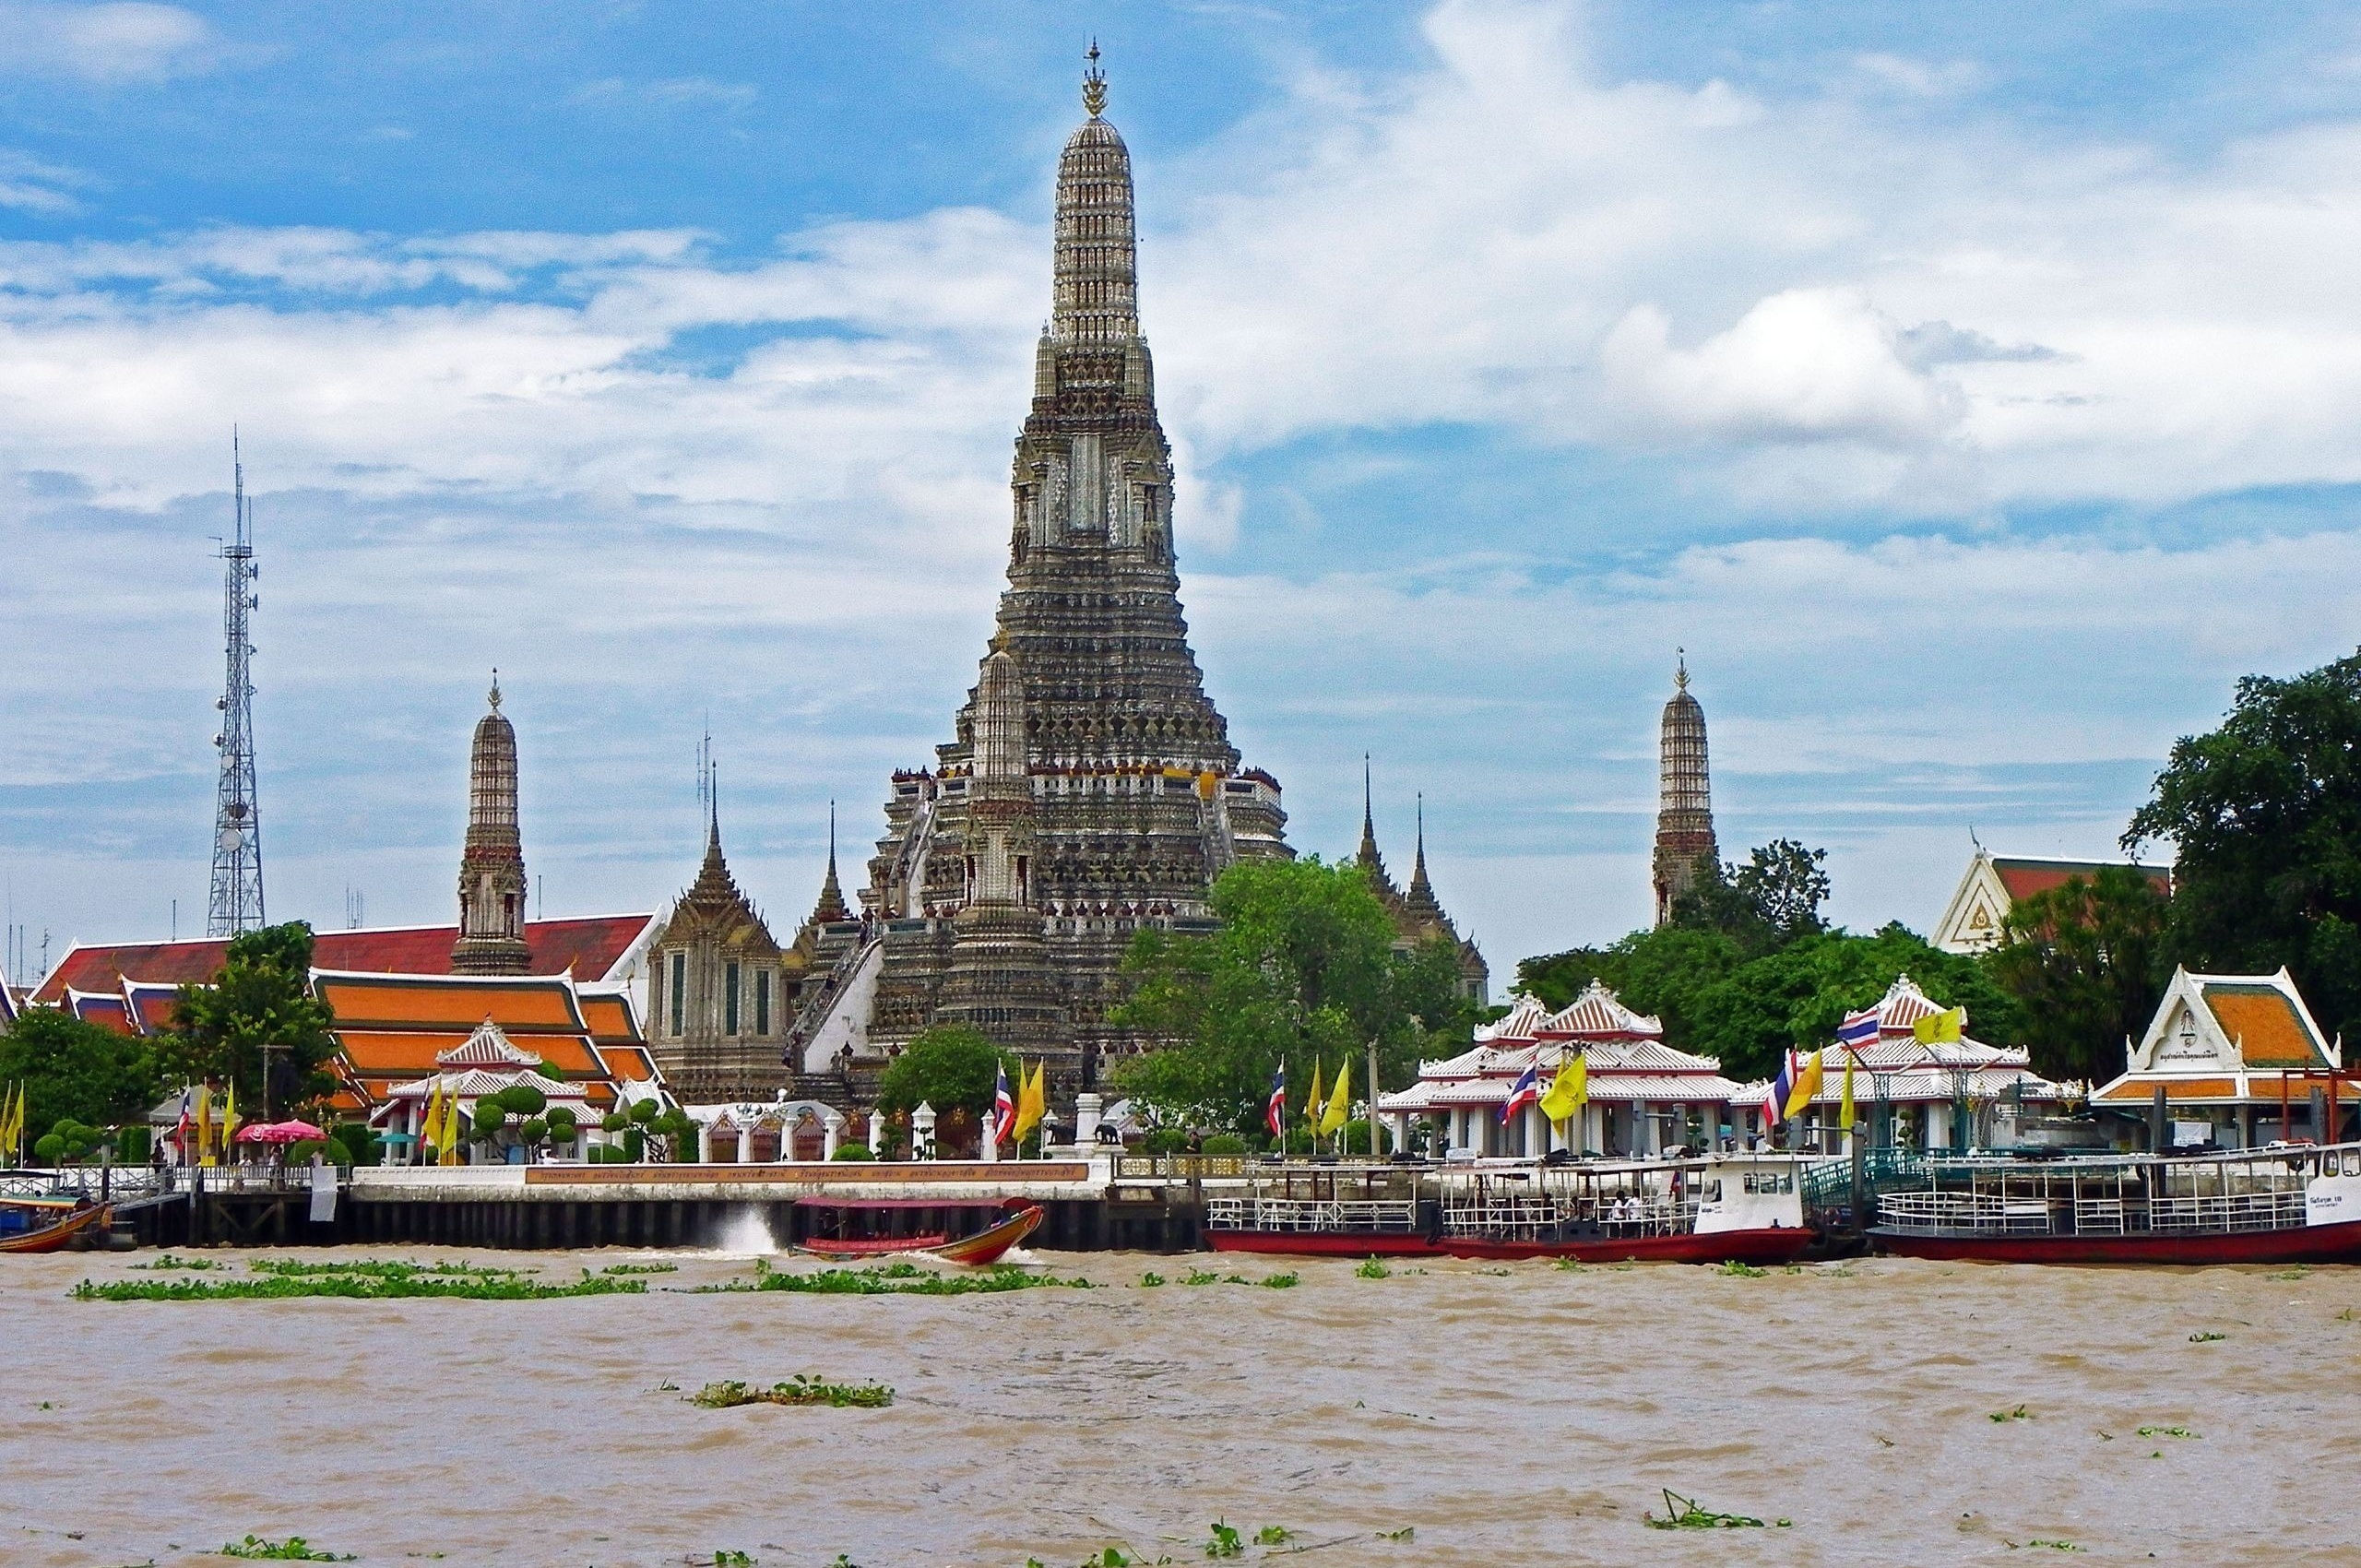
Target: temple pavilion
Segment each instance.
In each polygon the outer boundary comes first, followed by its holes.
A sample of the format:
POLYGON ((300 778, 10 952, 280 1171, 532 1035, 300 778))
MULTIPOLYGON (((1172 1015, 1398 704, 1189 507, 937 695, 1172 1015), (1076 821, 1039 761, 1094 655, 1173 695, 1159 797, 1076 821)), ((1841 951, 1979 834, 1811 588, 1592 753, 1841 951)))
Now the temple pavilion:
POLYGON ((1406 1146, 1411 1117, 1423 1117, 1438 1124, 1453 1155, 1538 1158, 1558 1149, 1609 1155, 1647 1155, 1677 1146, 1703 1146, 1717 1134, 1742 1087, 1722 1075, 1716 1060, 1675 1049, 1664 1041, 1661 1019, 1633 1012, 1596 980, 1569 1006, 1554 1013, 1528 993, 1516 996, 1507 1016, 1476 1028, 1472 1049, 1445 1060, 1421 1063, 1418 1083, 1402 1091, 1379 1097, 1378 1111, 1392 1121, 1397 1147, 1406 1146), (1530 1105, 1503 1125, 1499 1117, 1519 1077, 1536 1063, 1545 1087, 1570 1054, 1586 1054, 1589 1105, 1561 1131, 1530 1105))
MULTIPOLYGON (((1857 1130, 1873 1146, 1902 1145, 1929 1149, 1994 1146, 2015 1141, 2009 1124, 2022 1116, 2049 1114, 2065 1094, 2060 1087, 2033 1073, 2024 1049, 1989 1045, 1964 1034, 1957 1042, 1920 1042, 1914 1026, 1948 1010, 1947 1004, 1930 997, 1906 975, 1899 975, 1877 1004, 1878 1039, 1854 1051, 1857 1130)), ((1787 1132, 1788 1147, 1839 1151, 1844 1053, 1832 1042, 1824 1049, 1822 1087, 1787 1132)), ((1746 1086, 1737 1107, 1743 1133, 1762 1134, 1768 1082, 1746 1086)))
POLYGON ((2177 968, 2142 1039, 2128 1050, 2126 1071, 2092 1093, 2092 1104, 2127 1142, 2249 1147, 2276 1141, 2332 1141, 2337 1127, 2350 1121, 2346 1110, 2361 1100, 2361 1087, 2344 1081, 2341 1040, 2324 1037, 2286 968, 2270 975, 2205 975, 2177 968))

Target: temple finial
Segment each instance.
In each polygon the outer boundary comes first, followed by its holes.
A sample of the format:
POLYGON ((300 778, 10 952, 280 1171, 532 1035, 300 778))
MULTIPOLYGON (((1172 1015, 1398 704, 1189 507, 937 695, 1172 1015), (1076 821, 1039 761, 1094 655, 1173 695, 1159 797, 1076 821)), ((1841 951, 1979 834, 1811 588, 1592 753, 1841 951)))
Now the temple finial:
POLYGON ((1690 682, 1685 662, 1685 648, 1677 648, 1677 664, 1676 683, 1678 691, 1685 691, 1690 682))
POLYGON ((489 696, 489 703, 492 709, 496 712, 501 705, 502 698, 498 682, 498 672, 495 666, 492 672, 492 682, 489 696))
POLYGON ((1083 103, 1091 119, 1098 119, 1103 113, 1107 96, 1105 73, 1098 65, 1100 52, 1094 36, 1086 57, 1089 63, 1086 70, 1083 89, 1083 103))

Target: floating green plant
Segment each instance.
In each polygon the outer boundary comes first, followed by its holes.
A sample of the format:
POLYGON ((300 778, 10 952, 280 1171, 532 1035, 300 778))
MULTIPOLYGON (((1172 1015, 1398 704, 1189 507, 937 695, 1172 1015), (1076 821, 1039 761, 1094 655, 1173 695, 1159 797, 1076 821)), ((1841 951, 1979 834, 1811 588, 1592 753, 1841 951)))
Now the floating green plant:
POLYGON ((862 1295, 900 1294, 943 1296, 1002 1292, 1039 1288, 1093 1289, 1088 1279, 1032 1274, 1010 1265, 967 1273, 941 1275, 905 1262, 860 1269, 829 1269, 810 1273, 772 1272, 765 1275, 754 1289, 766 1291, 862 1295))
MULTIPOLYGON (((1765 1521, 1756 1517, 1705 1509, 1694 1500, 1663 1489, 1666 1513, 1660 1516, 1652 1511, 1643 1513, 1643 1520, 1649 1527, 1660 1529, 1720 1529, 1765 1526, 1765 1521)), ((1778 1523, 1784 1527, 1789 1522, 1782 1518, 1778 1523)))
POLYGON ((200 1258, 183 1258, 168 1251, 148 1262, 130 1265, 131 1269, 142 1271, 208 1271, 228 1268, 229 1265, 222 1262, 200 1258))
POLYGON ((1378 1257, 1370 1257, 1362 1261, 1355 1270, 1356 1276, 1362 1278, 1380 1279, 1390 1277, 1394 1271, 1378 1257))
POLYGON ((2225 1341, 2228 1336, 2223 1333, 2212 1331, 2200 1331, 2189 1335, 2189 1342, 2197 1344, 2219 1342, 2225 1341))
POLYGON ((1297 1532, 1279 1526, 1264 1526, 1256 1533, 1252 1539, 1256 1545, 1272 1546, 1282 1545, 1295 1538, 1297 1532))
POLYGON ((644 1293, 646 1287, 640 1281, 591 1277, 565 1284, 548 1284, 510 1276, 451 1275, 407 1271, 295 1276, 275 1273, 255 1278, 82 1281, 70 1293, 76 1301, 176 1301, 325 1298, 380 1300, 417 1298, 514 1301, 541 1300, 566 1297, 644 1293))
POLYGON ((730 1408, 756 1403, 781 1406, 878 1408, 893 1404, 894 1389, 882 1384, 846 1384, 831 1383, 803 1373, 798 1375, 764 1389, 741 1381, 711 1382, 688 1398, 691 1403, 706 1408, 730 1408))
POLYGON ((2148 1425, 2138 1428, 2138 1435, 2148 1438, 2162 1437, 2183 1440, 2195 1440, 2201 1435, 2184 1426, 2170 1426, 2148 1425))
POLYGON ((1738 1259, 1730 1259, 1721 1265, 1716 1272, 1724 1276, 1737 1277, 1758 1278, 1766 1277, 1768 1270, 1749 1265, 1738 1259))
POLYGON ((2011 1410, 1989 1412, 1987 1419, 1995 1423, 2028 1420, 2035 1419, 2025 1404, 2021 1403, 2011 1410))
POLYGON ((312 1548, 304 1537, 291 1536, 277 1543, 249 1533, 241 1542, 226 1543, 219 1549, 219 1555, 239 1559, 334 1562, 358 1561, 356 1554, 334 1552, 312 1548))
POLYGON ((1560 1271, 1576 1273, 1584 1272, 1587 1266, 1578 1259, 1572 1257, 1563 1257, 1557 1260, 1555 1265, 1560 1271))
POLYGON ((2298 1264, 2289 1267, 2272 1272, 2266 1277, 2273 1280, 2285 1281, 2300 1280, 2308 1277, 2311 1272, 2310 1265, 2298 1264))
POLYGON ((678 1265, 670 1263, 626 1264, 608 1265, 598 1271, 604 1276, 648 1276, 672 1274, 678 1271, 678 1265))
POLYGON ((1264 1287, 1273 1289, 1290 1289, 1299 1284, 1299 1276, 1293 1272, 1287 1272, 1267 1277, 1257 1282, 1264 1287))
POLYGON ((1167 1282, 1164 1277, 1151 1270, 1143 1274, 1140 1282, 1141 1287, 1145 1288, 1160 1287, 1167 1282))
POLYGON ((391 1277, 421 1275, 454 1277, 516 1277, 541 1273, 540 1268, 516 1268, 447 1261, 426 1263, 411 1260, 316 1261, 293 1258, 261 1257, 249 1260, 247 1268, 254 1273, 290 1277, 355 1276, 391 1277))
POLYGON ((1210 1538, 1203 1546, 1204 1555, 1210 1559, 1240 1558, 1244 1552, 1244 1543, 1241 1532, 1236 1527, 1217 1520, 1210 1526, 1210 1538))
POLYGON ((1395 1530, 1376 1532, 1377 1538, 1394 1542, 1406 1543, 1415 1540, 1415 1526, 1405 1526, 1395 1530))
POLYGON ((718 1549, 714 1551, 711 1561, 713 1568, 755 1568, 756 1560, 746 1551, 723 1549, 718 1549))
POLYGON ((1182 1284, 1190 1286, 1202 1286, 1219 1282, 1221 1277, 1216 1271, 1196 1269, 1192 1268, 1182 1279, 1182 1284))
MULTIPOLYGON (((2021 1544, 2024 1549, 2042 1549, 2068 1552, 2079 1552, 2085 1549, 2065 1539, 2035 1538, 2021 1544)), ((2005 1544, 2011 1550, 2019 1549, 2020 1543, 2011 1541, 2005 1544)))

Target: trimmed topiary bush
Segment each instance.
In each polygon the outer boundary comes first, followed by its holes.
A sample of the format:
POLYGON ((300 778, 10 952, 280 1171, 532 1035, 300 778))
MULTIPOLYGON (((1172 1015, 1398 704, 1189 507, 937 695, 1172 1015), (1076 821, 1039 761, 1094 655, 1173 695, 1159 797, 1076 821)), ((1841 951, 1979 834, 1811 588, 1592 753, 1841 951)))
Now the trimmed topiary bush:
POLYGON ((855 1142, 848 1142, 840 1145, 832 1158, 838 1161, 871 1161, 875 1158, 865 1145, 855 1142))

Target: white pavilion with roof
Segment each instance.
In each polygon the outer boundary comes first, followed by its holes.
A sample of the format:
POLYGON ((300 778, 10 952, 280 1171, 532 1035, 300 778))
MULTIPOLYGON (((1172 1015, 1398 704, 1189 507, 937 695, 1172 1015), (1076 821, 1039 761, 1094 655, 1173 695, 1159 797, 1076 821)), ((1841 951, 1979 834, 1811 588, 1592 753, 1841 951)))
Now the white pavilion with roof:
MULTIPOLYGON (((2009 1118, 2022 1106, 2029 1115, 2049 1114, 2064 1095, 2062 1088, 2033 1073, 2023 1048, 1992 1046, 1963 1034, 1958 1042, 1922 1042, 1916 1038, 1915 1025, 1949 1010, 1905 975, 1898 975, 1877 1005, 1878 1039, 1853 1051, 1857 1128, 1873 1147, 1901 1142, 1932 1149, 1996 1143, 1993 1120, 2009 1118)), ((1832 1043, 1824 1049, 1822 1087, 1789 1130, 1789 1146, 1837 1152, 1845 1052, 1832 1043)), ((1739 1092, 1738 1112, 1753 1134, 1762 1134, 1768 1082, 1748 1085, 1739 1092)))
POLYGON ((1530 994, 1519 994, 1505 1016, 1477 1028, 1472 1049, 1450 1059, 1422 1063, 1418 1083, 1400 1092, 1379 1097, 1378 1111, 1392 1120, 1395 1147, 1406 1146, 1410 1118, 1420 1115, 1440 1123, 1453 1155, 1536 1158, 1558 1149, 1613 1155, 1652 1155, 1672 1146, 1710 1143, 1727 1118, 1740 1086, 1721 1075, 1718 1062, 1668 1046, 1659 1018, 1635 1013, 1596 980, 1571 1005, 1554 1014, 1530 994), (1504 1125, 1499 1116, 1520 1075, 1536 1063, 1545 1089, 1561 1064, 1579 1052, 1587 1058, 1588 1105, 1560 1131, 1535 1106, 1527 1106, 1504 1125))

